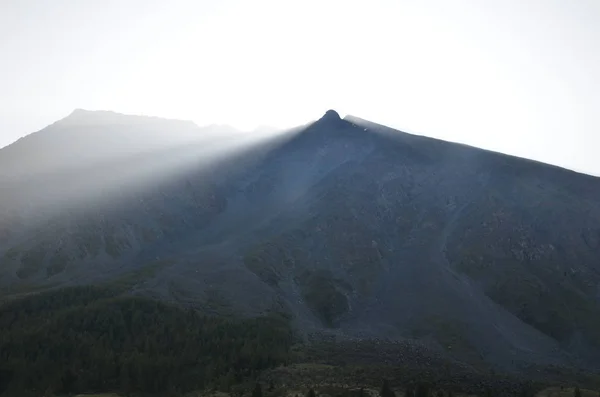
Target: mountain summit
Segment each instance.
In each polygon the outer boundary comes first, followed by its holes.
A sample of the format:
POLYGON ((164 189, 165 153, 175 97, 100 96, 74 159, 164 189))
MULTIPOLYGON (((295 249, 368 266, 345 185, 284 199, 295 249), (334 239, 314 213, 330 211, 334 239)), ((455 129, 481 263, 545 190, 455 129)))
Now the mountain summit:
POLYGON ((316 122, 318 123, 322 123, 331 126, 338 126, 344 123, 344 120, 340 118, 339 114, 334 110, 329 110, 316 122))
POLYGON ((102 163, 181 145, 197 143, 218 137, 230 137, 240 132, 231 127, 223 125, 214 125, 201 128, 191 121, 145 116, 123 114, 111 111, 93 111, 76 108, 72 113, 41 130, 24 137, 3 149, 0 158, 0 180, 7 177, 11 179, 29 177, 76 167, 85 167, 92 163, 102 163))
POLYGON ((322 120, 340 120, 340 117, 338 113, 334 110, 331 109, 327 111, 322 118, 322 120))
POLYGON ((130 126, 135 125, 160 126, 165 127, 177 128, 181 129, 182 127, 191 128, 198 128, 193 122, 180 120, 163 118, 151 116, 128 115, 111 111, 99 110, 92 111, 78 108, 66 117, 57 122, 63 125, 126 125, 130 126))

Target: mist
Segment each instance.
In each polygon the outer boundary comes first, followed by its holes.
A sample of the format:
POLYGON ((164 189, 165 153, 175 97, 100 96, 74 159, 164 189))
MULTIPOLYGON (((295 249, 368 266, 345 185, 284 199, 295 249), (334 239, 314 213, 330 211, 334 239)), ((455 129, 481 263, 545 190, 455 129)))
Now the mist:
POLYGON ((418 4, 406 1, 378 0, 369 4, 357 1, 293 1, 283 3, 267 0, 248 3, 237 0, 192 2, 180 0, 168 3, 133 0, 93 4, 59 0, 51 3, 27 0, 2 2, 0 6, 0 49, 5 56, 0 67, 0 147, 52 123, 77 108, 190 120, 199 126, 218 124, 249 132, 264 124, 286 129, 303 123, 330 108, 410 132, 538 160, 592 174, 600 175, 600 166, 593 148, 599 146, 600 62, 596 49, 600 40, 598 1, 486 1, 478 2, 429 0, 418 4))
POLYGON ((96 112, 77 110, 70 115, 4 149, 0 161, 0 189, 2 196, 0 207, 0 221, 6 225, 16 217, 30 229, 67 214, 85 214, 90 212, 124 210, 154 192, 159 192, 171 183, 190 178, 200 182, 224 180, 234 174, 244 171, 244 167, 254 164, 272 148, 290 139, 295 130, 269 130, 265 132, 244 133, 227 126, 199 127, 190 122, 149 117, 131 116, 110 112, 96 112))

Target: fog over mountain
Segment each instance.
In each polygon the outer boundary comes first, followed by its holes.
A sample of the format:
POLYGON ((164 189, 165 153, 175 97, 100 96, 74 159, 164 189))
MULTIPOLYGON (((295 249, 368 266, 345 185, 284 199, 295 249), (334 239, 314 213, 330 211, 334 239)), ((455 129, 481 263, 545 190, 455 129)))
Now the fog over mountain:
POLYGON ((275 0, 204 0, 75 2, 71 0, 7 0, 0 3, 0 53, 7 54, 0 64, 0 148, 63 117, 76 107, 189 120, 197 124, 224 123, 249 132, 262 123, 287 128, 301 124, 330 107, 402 130, 529 158, 600 176, 600 163, 594 149, 600 145, 600 59, 596 50, 600 41, 600 4, 597 0, 506 1, 428 0, 421 2, 378 0, 371 2, 356 0, 293 0, 282 2, 275 0))
POLYGON ((12 299, 35 290, 129 280, 129 292, 214 314, 250 317, 273 311, 289 314, 299 335, 336 335, 340 338, 407 340, 425 344, 430 350, 466 362, 483 362, 511 370, 525 363, 548 364, 590 368, 600 364, 600 179, 542 163, 398 131, 354 116, 341 117, 332 109, 317 120, 287 131, 243 134, 225 126, 199 127, 191 122, 77 110, 69 116, 0 150, 0 286, 3 298, 12 299))

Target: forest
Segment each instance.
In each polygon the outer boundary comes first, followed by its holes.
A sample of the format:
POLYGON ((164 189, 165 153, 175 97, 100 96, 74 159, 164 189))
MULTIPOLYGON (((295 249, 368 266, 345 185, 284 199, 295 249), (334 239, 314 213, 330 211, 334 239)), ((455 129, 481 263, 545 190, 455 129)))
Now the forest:
POLYGON ((86 286, 69 288, 38 294, 3 304, 0 308, 0 395, 63 395, 107 391, 129 394, 177 394, 210 386, 225 389, 230 385, 253 377, 261 370, 287 362, 293 338, 288 318, 275 314, 253 319, 230 319, 204 316, 191 309, 186 309, 139 297, 120 295, 118 291, 110 288, 86 286))
MULTIPOLYGON (((80 286, 33 294, 0 304, 0 396, 64 396, 108 392, 123 396, 176 396, 221 391, 235 397, 251 396, 279 397, 304 395, 334 397, 395 397, 509 396, 530 397, 547 388, 578 384, 598 386, 600 379, 581 374, 534 369, 517 377, 452 364, 408 343, 398 343, 310 340, 302 344, 292 330, 291 318, 283 314, 272 313, 259 318, 236 318, 204 315, 195 310, 132 295, 117 287, 80 286)), ((570 397, 558 391, 547 397, 570 397)), ((598 397, 597 392, 589 392, 581 397, 598 397)))

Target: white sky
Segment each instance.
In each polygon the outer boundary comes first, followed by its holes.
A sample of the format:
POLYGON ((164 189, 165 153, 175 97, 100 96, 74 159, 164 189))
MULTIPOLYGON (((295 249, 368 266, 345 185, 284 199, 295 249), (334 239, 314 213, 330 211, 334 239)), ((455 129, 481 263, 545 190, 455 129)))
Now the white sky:
POLYGON ((68 115, 75 108, 114 111, 194 120, 197 124, 226 123, 248 130, 262 124, 287 127, 318 118, 329 108, 408 131, 514 154, 600 175, 600 27, 600 0, 214 0, 0 0, 0 147, 68 115))

